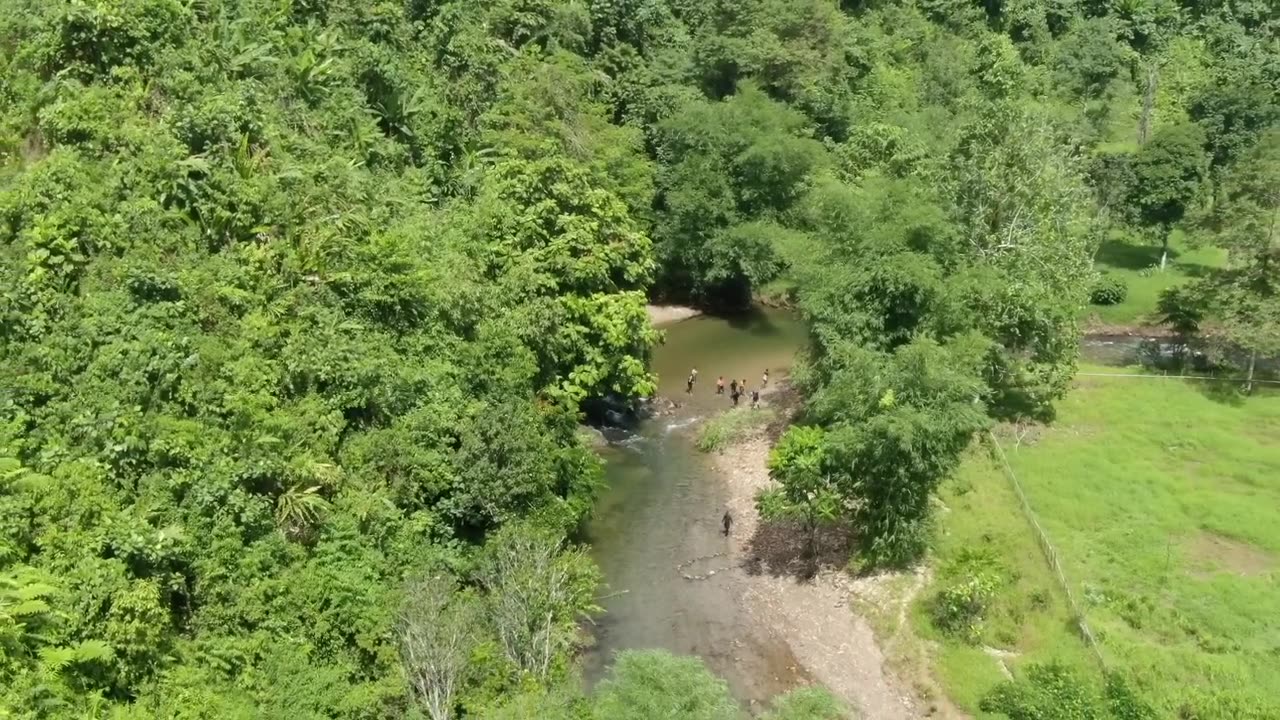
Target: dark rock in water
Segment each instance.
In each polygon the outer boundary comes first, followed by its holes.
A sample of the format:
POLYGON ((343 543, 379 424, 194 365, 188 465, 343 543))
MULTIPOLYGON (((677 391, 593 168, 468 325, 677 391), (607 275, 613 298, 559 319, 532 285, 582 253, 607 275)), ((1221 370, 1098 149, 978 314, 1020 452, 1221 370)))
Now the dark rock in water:
POLYGON ((637 402, 636 415, 642 419, 648 419, 670 415, 679 405, 664 397, 658 396, 642 399, 637 402))
POLYGON ((640 398, 635 401, 634 413, 638 419, 649 419, 663 414, 665 407, 665 400, 656 396, 650 397, 640 398))
POLYGON ((633 424, 635 414, 632 400, 615 395, 610 395, 600 398, 592 398, 583 402, 581 408, 588 423, 594 425, 610 425, 627 426, 633 424))
POLYGON ((605 427, 635 428, 640 421, 652 418, 671 415, 681 404, 660 396, 629 399, 614 395, 601 398, 594 398, 583 402, 582 409, 587 423, 594 426, 605 427))

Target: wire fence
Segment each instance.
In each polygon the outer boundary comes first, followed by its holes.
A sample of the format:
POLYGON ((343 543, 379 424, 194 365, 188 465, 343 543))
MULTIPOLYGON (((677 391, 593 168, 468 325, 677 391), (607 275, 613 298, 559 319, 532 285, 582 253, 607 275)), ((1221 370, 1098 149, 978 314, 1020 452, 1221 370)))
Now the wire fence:
MULTIPOLYGON (((994 433, 989 430, 987 434, 1005 475, 1017 496, 1022 513, 1032 529, 1045 560, 1067 601, 1072 618, 1104 673, 1108 670, 1108 664, 1095 635, 1064 571, 1058 550, 1050 540, 1031 505, 1025 490, 1009 463, 1004 448, 994 433)), ((1078 372, 1076 376, 1145 379, 1165 379, 1249 383, 1261 385, 1280 385, 1280 380, 1237 377, 1221 377, 1201 375, 1132 373, 1078 372)))
POLYGON ((1078 602, 1064 571, 1056 548, 1052 543, 1033 510, 1023 487, 1010 466, 1003 448, 993 432, 988 431, 988 436, 998 455, 1001 465, 1017 496, 1025 518, 1034 531, 1039 545, 1048 565, 1066 598, 1073 620, 1077 625, 1081 635, 1094 654, 1103 672, 1107 671, 1107 663, 1100 646, 1087 621, 1084 611, 1078 602))
POLYGON ((1248 383, 1280 385, 1280 380, 1261 379, 1255 378, 1251 380, 1247 378, 1237 377, 1221 377, 1201 375, 1169 374, 1112 373, 1090 372, 1076 372, 1075 376, 1150 379, 1175 379, 1226 382, 1236 382, 1243 385, 1248 383))

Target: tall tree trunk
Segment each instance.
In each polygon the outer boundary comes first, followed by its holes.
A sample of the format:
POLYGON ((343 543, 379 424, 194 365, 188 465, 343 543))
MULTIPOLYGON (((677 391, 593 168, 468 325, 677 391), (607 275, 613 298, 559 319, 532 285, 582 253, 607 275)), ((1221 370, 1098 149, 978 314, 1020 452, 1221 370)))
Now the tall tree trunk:
POLYGON ((1153 61, 1146 69, 1146 78, 1137 135, 1137 141, 1140 146, 1146 143, 1150 136, 1151 122, 1159 79, 1159 66, 1153 61))
POLYGON ((1246 385, 1246 393, 1251 395, 1253 387, 1257 353, 1257 349, 1251 351, 1248 369, 1246 385))
POLYGON ((1162 236, 1162 248, 1160 262, 1160 269, 1162 272, 1165 270, 1167 262, 1169 245, 1169 239, 1170 231, 1165 231, 1162 236))

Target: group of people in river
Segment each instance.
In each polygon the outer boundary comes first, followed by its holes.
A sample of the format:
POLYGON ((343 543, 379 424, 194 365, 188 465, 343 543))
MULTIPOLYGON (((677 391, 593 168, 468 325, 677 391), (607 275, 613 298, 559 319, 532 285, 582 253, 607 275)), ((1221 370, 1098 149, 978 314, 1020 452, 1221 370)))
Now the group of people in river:
MULTIPOLYGON (((745 378, 740 381, 736 379, 731 379, 728 386, 729 395, 735 407, 739 405, 741 399, 749 393, 752 401, 752 409, 759 406, 761 389, 768 386, 769 372, 767 367, 762 374, 760 388, 748 390, 748 384, 745 378)), ((686 394, 692 394, 698 377, 698 371, 696 367, 691 370, 686 383, 686 394)), ((719 395, 724 395, 726 390, 725 380, 723 376, 719 376, 716 382, 715 393, 719 395)))

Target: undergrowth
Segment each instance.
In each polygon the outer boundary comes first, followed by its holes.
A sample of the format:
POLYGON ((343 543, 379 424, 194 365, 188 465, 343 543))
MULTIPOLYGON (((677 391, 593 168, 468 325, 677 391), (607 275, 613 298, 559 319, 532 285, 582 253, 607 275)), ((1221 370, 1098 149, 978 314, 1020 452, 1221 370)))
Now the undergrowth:
POLYGON ((696 443, 697 447, 704 452, 714 452, 737 443, 772 422, 776 416, 775 411, 769 408, 757 408, 741 407, 733 409, 707 420, 701 427, 696 443))

